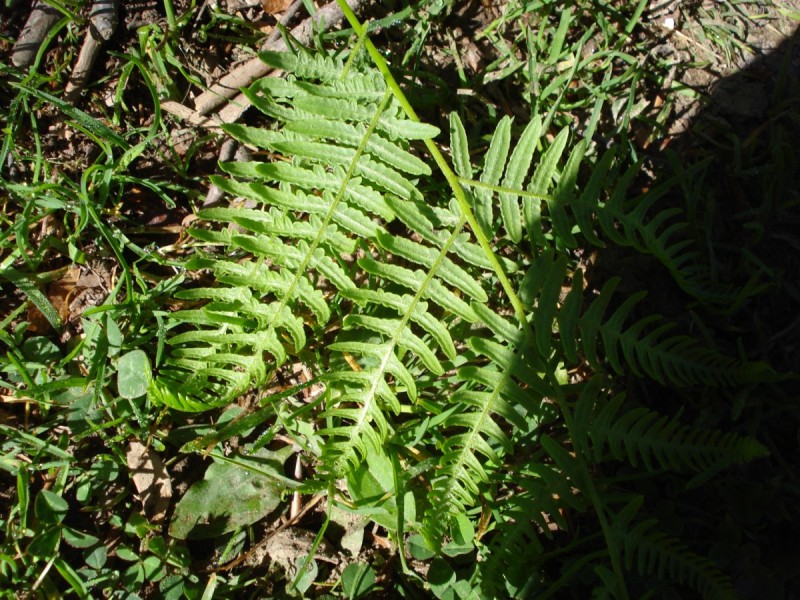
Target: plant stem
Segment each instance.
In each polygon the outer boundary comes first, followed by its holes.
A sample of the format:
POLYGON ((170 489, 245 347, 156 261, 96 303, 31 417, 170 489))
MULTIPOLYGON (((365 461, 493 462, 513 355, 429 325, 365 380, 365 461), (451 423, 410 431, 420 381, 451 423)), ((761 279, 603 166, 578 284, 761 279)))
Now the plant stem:
MULTIPOLYGON (((470 226, 509 299, 519 322, 529 340, 534 340, 532 329, 526 319, 524 306, 515 291, 494 252, 487 237, 478 223, 469 205, 463 187, 436 144, 427 138, 424 143, 439 168, 445 177, 453 192, 460 209, 470 226)), ((344 0, 337 0, 344 14, 358 36, 364 38, 364 44, 371 58, 383 76, 388 86, 411 121, 420 122, 419 118, 391 73, 385 60, 366 34, 365 29, 356 16, 344 0)))

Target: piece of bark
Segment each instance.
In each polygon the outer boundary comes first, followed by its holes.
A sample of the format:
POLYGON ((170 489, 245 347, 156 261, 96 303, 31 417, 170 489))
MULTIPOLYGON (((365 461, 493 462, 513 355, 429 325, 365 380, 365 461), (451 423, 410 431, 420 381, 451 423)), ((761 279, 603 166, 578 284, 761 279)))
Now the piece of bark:
MULTIPOLYGON (((271 71, 271 67, 258 58, 253 58, 244 63, 222 78, 208 90, 199 95, 195 100, 195 111, 202 115, 209 113, 230 99, 238 95, 241 88, 248 86, 271 71)), ((308 43, 315 28, 328 27, 339 22, 343 17, 342 11, 337 2, 333 1, 318 10, 316 16, 308 18, 291 30, 291 35, 302 44, 308 43)), ((284 51, 288 49, 283 38, 275 38, 274 42, 265 44, 260 50, 284 51)), ((364 0, 347 0, 347 3, 355 13, 364 0)), ((245 99, 236 99, 243 106, 249 106, 249 101, 245 99)))
POLYGON ((34 6, 12 50, 11 61, 13 65, 21 69, 29 67, 34 61, 41 45, 51 29, 62 15, 58 10, 40 0, 34 6))
MULTIPOLYGON (((217 112, 217 116, 222 123, 236 123, 239 119, 250 106, 250 101, 243 93, 239 93, 217 112)), ((264 76, 279 76, 283 71, 275 71, 273 70, 264 76)))
POLYGON ((112 37, 118 24, 116 0, 96 0, 92 8, 89 19, 89 27, 76 63, 65 90, 65 99, 69 102, 73 102, 78 97, 86 82, 103 43, 112 37))

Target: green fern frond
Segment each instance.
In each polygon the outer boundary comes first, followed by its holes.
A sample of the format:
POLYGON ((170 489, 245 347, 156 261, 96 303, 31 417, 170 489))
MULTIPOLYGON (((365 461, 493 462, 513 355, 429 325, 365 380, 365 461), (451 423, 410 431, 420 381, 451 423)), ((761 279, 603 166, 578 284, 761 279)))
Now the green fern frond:
POLYGON ((729 577, 723 575, 709 559, 693 552, 682 542, 656 529, 657 520, 649 519, 617 533, 623 551, 625 566, 629 571, 635 568, 640 575, 656 575, 660 578, 669 579, 698 591, 707 600, 726 600, 739 598, 729 577))
MULTIPOLYGON (((375 73, 338 60, 303 54, 265 54, 264 59, 287 72, 286 78, 264 78, 246 91, 255 108, 278 121, 273 130, 226 124, 227 134, 260 151, 253 162, 222 164, 223 176, 211 179, 221 190, 245 202, 243 208, 208 208, 189 233, 208 250, 187 261, 187 268, 205 271, 197 287, 176 294, 183 306, 170 317, 169 354, 152 385, 150 399, 183 410, 207 410, 266 383, 284 364, 312 356, 326 392, 307 411, 315 443, 317 489, 349 475, 414 429, 413 438, 423 457, 413 470, 430 484, 421 529, 428 544, 440 550, 454 523, 461 524, 480 501, 490 504, 497 489, 515 503, 491 508, 501 532, 520 524, 520 536, 491 542, 501 558, 524 543, 541 544, 552 528, 569 529, 566 511, 595 508, 602 521, 610 512, 593 485, 587 463, 612 458, 643 466, 703 470, 760 456, 764 449, 756 442, 730 434, 702 432, 600 392, 587 385, 572 422, 567 397, 581 384, 568 385, 567 369, 575 366, 640 375, 676 385, 720 385, 771 378, 766 366, 728 357, 673 332, 659 316, 633 319, 640 293, 615 306, 616 279, 587 302, 582 273, 566 251, 584 240, 601 246, 606 240, 650 252, 687 278, 696 257, 669 208, 644 221, 655 206, 655 194, 632 208, 625 202, 633 174, 618 179, 613 152, 595 159, 587 141, 571 142, 568 128, 547 136, 542 119, 533 117, 512 149, 512 120, 501 119, 482 161, 472 161, 463 124, 453 115, 450 122, 450 151, 465 197, 431 139, 439 130, 406 118, 396 90, 375 73), (456 199, 429 197, 431 168, 413 149, 420 138, 447 177, 456 199), (593 169, 588 183, 579 189, 580 171, 588 161, 593 169), (502 287, 515 315, 491 294, 502 287), (526 236, 534 252, 511 254, 526 236), (520 445, 535 458, 515 464, 520 445), (494 256, 493 243, 509 251, 510 259, 494 256), (561 425, 575 438, 570 447, 561 425)), ((695 571, 683 564, 691 554, 644 526, 624 540, 626 561, 643 556, 645 571, 652 565, 703 591, 720 583, 703 564, 695 571)), ((608 551, 597 550, 617 568, 619 552, 602 522, 608 551)), ((526 586, 524 573, 513 578, 526 586)))
MULTIPOLYGON (((258 54, 262 61, 276 69, 280 69, 293 74, 302 79, 310 79, 331 83, 335 83, 344 79, 345 71, 344 62, 340 59, 325 55, 313 54, 304 51, 295 53, 267 51, 258 54)), ((268 78, 272 80, 277 78, 268 78)))
POLYGON ((660 467, 680 472, 688 470, 699 472, 708 471, 746 462, 768 455, 767 449, 756 440, 730 432, 726 433, 715 430, 709 430, 680 423, 678 416, 670 418, 640 406, 622 411, 625 404, 625 394, 617 394, 609 399, 601 389, 599 377, 585 384, 575 410, 575 443, 583 445, 586 452, 598 463, 605 460, 607 451, 615 460, 625 460, 635 468, 641 461, 649 472, 660 467))
MULTIPOLYGON (((243 191, 262 205, 275 204, 273 209, 258 211, 210 209, 199 215, 209 223, 228 224, 224 229, 194 228, 191 232, 197 239, 225 246, 229 252, 243 252, 253 256, 257 265, 233 277, 227 260, 198 259, 193 266, 210 269, 218 283, 235 287, 206 288, 184 292, 184 299, 205 301, 203 308, 173 313, 173 322, 191 328, 169 339, 174 350, 158 375, 156 390, 174 390, 174 394, 153 392, 153 400, 169 400, 180 397, 205 397, 205 408, 221 405, 264 381, 288 359, 289 352, 299 353, 306 344, 305 324, 298 306, 307 305, 321 327, 331 315, 317 278, 322 277, 339 290, 356 287, 337 257, 355 251, 354 234, 343 227, 350 224, 371 234, 377 234, 359 208, 392 218, 381 191, 370 185, 362 185, 354 175, 358 169, 371 183, 411 197, 415 191, 414 185, 395 170, 365 155, 365 148, 389 97, 384 91, 382 105, 376 105, 370 123, 364 127, 364 141, 356 149, 341 147, 323 155, 313 140, 298 141, 300 133, 285 137, 259 133, 255 130, 233 126, 230 133, 244 141, 275 150, 290 143, 287 151, 306 155, 292 165, 253 163, 227 165, 228 174, 257 180, 250 183, 220 180, 223 189, 243 191), (309 216, 303 221, 285 214, 286 204, 294 205, 309 216), (270 189, 258 180, 278 183, 279 189, 270 189), (328 204, 324 214, 308 207, 328 204), (337 207, 350 204, 349 210, 337 212, 337 207), (243 282, 242 275, 253 277, 243 282)), ((326 72, 337 65, 323 59, 301 59, 306 68, 326 72)), ((173 402, 174 408, 198 407, 199 402, 173 402)))
POLYGON ((691 337, 671 334, 672 325, 658 315, 650 315, 627 325, 633 310, 646 294, 642 292, 628 297, 610 316, 605 316, 619 281, 617 277, 608 281, 586 309, 581 312, 584 301, 583 276, 579 269, 569 281, 566 257, 562 253, 556 258, 552 250, 544 250, 530 267, 520 286, 520 296, 533 315, 532 322, 537 349, 545 356, 552 351, 553 337, 557 332, 566 358, 575 365, 579 360, 579 350, 583 350, 583 357, 595 370, 603 370, 604 360, 615 373, 624 374, 626 367, 639 377, 648 376, 663 384, 670 383, 677 386, 708 385, 716 386, 771 380, 776 376, 766 364, 736 359, 704 346, 691 337))
POLYGON ((551 594, 562 585, 575 585, 565 574, 566 581, 555 583, 547 581, 546 564, 548 558, 543 540, 553 540, 555 531, 570 532, 570 527, 567 517, 570 513, 582 513, 590 508, 585 496, 576 493, 569 480, 557 468, 545 463, 541 455, 533 455, 520 468, 506 472, 502 480, 508 490, 508 497, 494 504, 493 511, 496 520, 483 549, 484 575, 481 588, 485 598, 511 597, 523 599, 533 597, 537 589, 547 589, 551 594))
MULTIPOLYGON (((495 335, 509 338, 507 345, 476 336, 468 339, 467 344, 474 353, 491 360, 486 366, 470 365, 459 368, 457 375, 460 384, 449 399, 449 403, 459 403, 461 408, 443 420, 441 426, 449 433, 441 443, 442 455, 432 477, 429 498, 430 508, 426 511, 423 523, 423 535, 432 547, 439 547, 453 519, 467 510, 474 502, 480 490, 480 484, 489 482, 487 471, 496 468, 505 456, 513 453, 513 443, 506 431, 527 431, 542 413, 541 406, 543 398, 551 391, 548 380, 539 370, 543 364, 538 354, 529 350, 521 333, 513 331, 513 326, 495 315, 486 319, 495 329, 495 335), (516 349, 512 342, 517 342, 521 349, 516 349)), ((474 307, 480 316, 484 311, 483 305, 475 303, 474 307)))
POLYGON ((510 241, 517 244, 522 238, 523 225, 532 244, 537 247, 575 248, 578 244, 575 233, 580 233, 588 243, 600 246, 605 245, 597 233, 598 228, 612 242, 651 255, 664 265, 682 289, 700 301, 730 311, 765 287, 755 274, 743 287, 719 281, 691 234, 689 224, 681 219, 682 210, 678 208, 655 209, 657 201, 674 185, 669 181, 631 200, 630 189, 641 169, 635 164, 619 176, 616 169, 616 149, 609 150, 595 163, 588 183, 579 192, 575 183, 589 146, 585 139, 574 145, 567 158, 563 160, 569 138, 569 129, 562 129, 542 153, 531 175, 531 164, 542 141, 542 120, 534 118, 523 130, 510 156, 512 120, 506 117, 500 121, 491 139, 478 180, 474 180, 466 134, 459 118, 453 115, 450 123, 451 151, 456 172, 470 191, 474 211, 483 229, 488 232, 495 232, 493 206, 500 206, 500 220, 510 241), (523 185, 530 175, 530 183, 523 185))
MULTIPOLYGON (((558 236, 567 233, 564 242, 573 247, 575 243, 565 219, 566 215, 553 197, 548 195, 555 180, 561 179, 558 166, 569 138, 569 129, 563 129, 541 155, 535 169, 530 173, 543 133, 542 118, 536 117, 524 128, 509 158, 512 120, 507 117, 500 121, 490 142, 479 180, 472 180, 473 172, 465 130, 459 118, 454 113, 450 119, 451 150, 455 171, 462 179, 462 184, 470 187, 476 217, 484 230, 494 233, 493 205, 499 205, 500 219, 509 240, 514 243, 521 241, 524 227, 535 246, 547 246, 543 225, 542 201, 546 198, 552 207, 558 206, 551 214, 555 226, 549 229, 558 236), (497 203, 493 199, 494 193, 498 193, 497 203), (530 178, 527 187, 523 184, 530 178)), ((576 170, 583 152, 567 163, 569 171, 563 177, 565 187, 571 187, 575 180, 576 170)))
POLYGON ((721 281, 694 238, 690 224, 683 219, 684 211, 676 206, 654 211, 656 204, 674 185, 674 181, 666 181, 631 201, 629 197, 629 188, 639 173, 640 165, 632 165, 620 178, 617 185, 604 204, 597 209, 598 220, 605 235, 616 244, 634 248, 640 253, 652 255, 667 269, 674 280, 684 291, 699 301, 727 312, 737 310, 745 300, 765 289, 766 285, 760 282, 758 274, 753 275, 745 285, 734 284, 721 281))
POLYGON ((749 382, 768 381, 774 379, 775 375, 767 364, 736 359, 704 346, 689 336, 669 334, 673 326, 655 314, 641 319, 626 328, 625 324, 634 308, 646 294, 642 293, 634 294, 619 306, 610 317, 602 319, 619 279, 614 277, 604 285, 599 295, 581 317, 579 323, 585 355, 593 367, 599 368, 597 343, 601 338, 606 359, 616 373, 624 373, 622 358, 636 376, 646 375, 663 384, 669 382, 680 387, 701 384, 716 386, 749 382))

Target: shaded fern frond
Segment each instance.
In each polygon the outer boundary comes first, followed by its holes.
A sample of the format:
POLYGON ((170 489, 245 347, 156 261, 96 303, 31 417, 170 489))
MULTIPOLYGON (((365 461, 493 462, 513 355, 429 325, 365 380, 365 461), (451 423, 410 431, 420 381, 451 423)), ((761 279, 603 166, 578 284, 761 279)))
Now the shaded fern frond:
POLYGON ((758 274, 753 275, 744 286, 721 281, 694 236, 691 225, 684 218, 684 211, 676 206, 655 211, 656 204, 674 185, 674 181, 668 181, 644 193, 632 202, 629 198, 629 189, 639 172, 640 165, 632 165, 621 177, 605 203, 597 209, 598 220, 605 235, 617 245, 631 247, 641 253, 652 255, 665 267, 681 289, 702 303, 730 312, 736 310, 748 298, 765 289, 766 284, 760 282, 758 274), (633 203, 633 211, 627 208, 633 203))
POLYGON ((532 591, 541 588, 547 577, 545 570, 546 555, 543 540, 553 539, 555 531, 569 532, 570 528, 566 516, 572 512, 582 513, 588 509, 589 505, 585 497, 576 493, 569 480, 551 465, 545 464, 539 456, 533 456, 522 468, 505 473, 503 481, 509 490, 509 497, 497 502, 493 509, 495 524, 484 549, 484 574, 481 587, 484 597, 495 598, 505 597, 522 598, 532 597, 532 591))
POLYGON ((686 544, 656 529, 657 520, 649 519, 617 533, 623 552, 626 569, 631 570, 635 568, 640 575, 655 575, 662 579, 668 579, 689 587, 701 593, 705 600, 732 600, 739 597, 729 577, 721 573, 710 560, 690 550, 686 544))
POLYGON ((709 430, 680 423, 678 416, 670 418, 640 406, 623 411, 625 394, 617 394, 609 399, 601 389, 599 377, 586 384, 579 398, 575 412, 575 444, 583 444, 585 452, 599 463, 606 459, 607 453, 617 460, 625 460, 635 468, 641 461, 649 472, 660 467, 680 472, 688 470, 701 472, 746 462, 768 455, 767 449, 756 440, 738 435, 732 432, 725 433, 715 430, 709 430))
MULTIPOLYGON (((556 334, 568 364, 579 364, 583 358, 596 370, 603 370, 605 364, 618 374, 624 374, 627 368, 639 377, 648 376, 663 384, 670 383, 677 386, 706 385, 716 386, 771 380, 777 376, 766 364, 732 358, 701 344, 691 337, 672 334, 673 325, 657 315, 651 315, 629 323, 635 307, 645 296, 644 292, 632 295, 610 314, 606 316, 620 278, 610 279, 584 310, 583 273, 578 269, 569 277, 566 258, 563 254, 556 257, 552 250, 544 250, 531 266, 520 285, 520 296, 529 309, 537 350, 544 356, 551 354, 556 334)), ((490 318, 485 310, 481 309, 481 315, 490 318)))

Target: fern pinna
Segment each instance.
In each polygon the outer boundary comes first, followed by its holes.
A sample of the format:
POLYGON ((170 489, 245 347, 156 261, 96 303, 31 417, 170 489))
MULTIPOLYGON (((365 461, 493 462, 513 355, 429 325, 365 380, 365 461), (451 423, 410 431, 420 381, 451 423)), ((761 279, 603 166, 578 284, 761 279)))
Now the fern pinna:
MULTIPOLYGON (((605 395, 606 386, 570 381, 569 370, 586 365, 595 371, 639 374, 676 385, 718 385, 770 376, 766 368, 723 356, 684 337, 672 335, 660 317, 630 318, 640 296, 615 301, 613 280, 587 302, 582 273, 567 252, 579 243, 603 244, 603 232, 613 228, 612 242, 638 244, 641 238, 616 224, 630 216, 603 189, 613 181, 614 156, 590 157, 588 141, 578 141, 569 151, 570 133, 565 128, 547 143, 542 119, 531 119, 511 152, 513 121, 502 119, 481 162, 471 154, 464 127, 456 115, 450 116, 451 171, 433 141, 440 130, 416 121, 384 64, 379 72, 363 65, 315 55, 265 53, 261 58, 288 75, 262 79, 245 92, 255 108, 278 124, 272 129, 226 124, 225 132, 260 152, 259 161, 222 164, 226 175, 212 180, 233 199, 229 206, 203 209, 192 232, 199 249, 186 268, 207 272, 214 281, 176 294, 187 307, 171 315, 171 350, 150 387, 150 399, 180 410, 201 411, 224 405, 250 390, 264 387, 283 366, 300 361, 313 369, 326 388, 320 410, 304 414, 324 442, 316 460, 316 490, 352 475, 371 458, 397 452, 402 464, 395 493, 408 499, 421 522, 398 523, 395 534, 418 528, 432 550, 456 553, 476 546, 496 561, 513 560, 511 539, 531 542, 570 525, 560 514, 592 507, 603 518, 605 546, 591 560, 610 567, 619 581, 634 546, 616 535, 615 508, 592 487, 591 465, 610 459, 699 469, 754 458, 763 450, 755 441, 698 432, 640 406, 621 415, 622 399, 605 395), (451 184, 452 197, 439 191, 428 161, 414 149, 422 141, 451 184), (583 190, 577 187, 581 165, 598 165, 583 190), (475 514, 475 508, 487 502, 491 520, 475 514), (500 259, 491 247, 513 250, 500 259), (626 429, 639 433, 632 442, 623 437, 626 429), (516 536, 503 537, 511 525, 519 528, 516 536)), ((533 586, 556 584, 531 573, 527 579, 516 569, 504 580, 480 584, 520 595, 533 586)))

